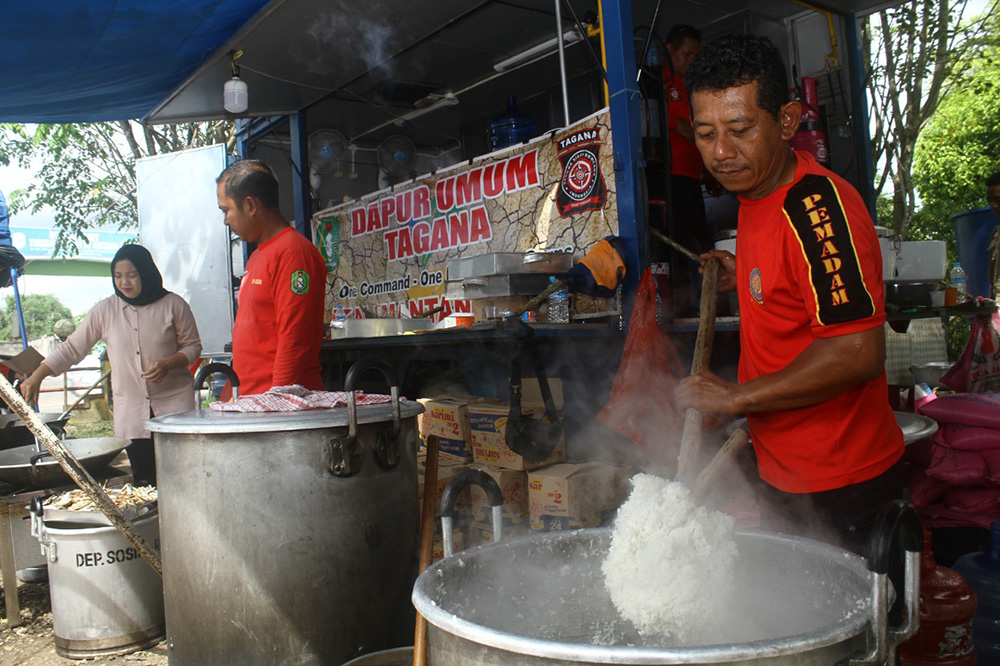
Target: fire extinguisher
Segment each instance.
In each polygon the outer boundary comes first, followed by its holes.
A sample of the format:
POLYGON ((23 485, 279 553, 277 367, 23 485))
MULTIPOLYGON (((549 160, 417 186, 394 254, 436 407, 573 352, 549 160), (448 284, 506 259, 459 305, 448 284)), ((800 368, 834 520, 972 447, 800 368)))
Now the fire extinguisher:
POLYGON ((927 666, 936 665, 959 666, 975 666, 978 660, 972 638, 972 623, 977 607, 976 595, 966 580, 952 569, 938 565, 935 561, 931 545, 931 532, 924 529, 924 549, 921 555, 919 612, 920 620, 918 633, 899 647, 900 666, 927 666))
MULTIPOLYGON (((829 164, 829 149, 826 134, 822 126, 822 119, 819 112, 819 106, 817 90, 817 79, 813 77, 803 77, 802 80, 800 100, 803 106, 803 110, 798 130, 791 140, 791 145, 794 149, 807 151, 813 154, 817 161, 825 165, 829 164)), ((798 91, 793 89, 793 94, 798 95, 798 91)))

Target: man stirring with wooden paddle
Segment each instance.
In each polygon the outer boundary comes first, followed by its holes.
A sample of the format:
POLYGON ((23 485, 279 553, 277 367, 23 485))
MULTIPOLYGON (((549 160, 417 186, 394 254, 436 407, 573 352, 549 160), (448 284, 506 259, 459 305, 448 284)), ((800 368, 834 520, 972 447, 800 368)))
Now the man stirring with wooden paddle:
POLYGON ((736 256, 716 249, 702 256, 720 258, 719 290, 738 292, 741 317, 739 383, 730 383, 704 370, 684 380, 677 391, 677 404, 707 413, 729 415, 746 414, 761 481, 761 507, 765 528, 822 538, 862 553, 873 521, 884 504, 903 495, 903 437, 886 398, 884 306, 881 255, 872 220, 860 196, 846 181, 816 163, 811 153, 793 151, 788 142, 798 129, 802 109, 799 101, 787 101, 788 79, 779 51, 767 38, 727 36, 706 45, 691 65, 686 78, 692 102, 695 142, 710 173, 741 200, 736 256))

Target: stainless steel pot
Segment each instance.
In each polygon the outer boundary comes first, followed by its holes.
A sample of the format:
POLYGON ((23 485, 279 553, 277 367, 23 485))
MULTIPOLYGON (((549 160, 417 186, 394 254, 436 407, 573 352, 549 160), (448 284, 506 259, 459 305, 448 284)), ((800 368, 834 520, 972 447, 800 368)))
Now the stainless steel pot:
MULTIPOLYGON (((49 488, 69 482, 70 478, 63 470, 57 461, 44 449, 41 453, 33 444, 4 450, 0 450, 0 481, 20 489, 38 489, 49 488)), ((129 443, 126 439, 110 437, 84 438, 63 440, 63 444, 71 455, 85 468, 92 472, 102 469, 116 457, 129 443)))
MULTIPOLYGON (((287 413, 227 413, 199 410, 152 419, 147 427, 155 434, 167 642, 171 666, 339 665, 360 655, 412 641, 413 613, 408 597, 416 575, 418 539, 416 463, 418 402, 399 401, 387 404, 287 413)), ((345 382, 347 389, 368 365, 354 365, 345 382)))
POLYGON ((711 643, 695 645, 663 645, 644 640, 617 613, 605 589, 600 568, 606 556, 611 534, 608 529, 542 534, 476 547, 440 561, 421 574, 414 588, 413 604, 428 621, 429 665, 438 666, 469 664, 542 666, 592 664, 749 664, 831 666, 838 663, 877 664, 887 659, 890 645, 915 633, 921 526, 914 510, 908 505, 906 608, 910 622, 891 633, 884 620, 888 599, 888 547, 875 557, 882 563, 870 572, 862 558, 843 550, 811 540, 761 532, 738 532, 738 590, 732 599, 727 617, 721 618, 711 643))

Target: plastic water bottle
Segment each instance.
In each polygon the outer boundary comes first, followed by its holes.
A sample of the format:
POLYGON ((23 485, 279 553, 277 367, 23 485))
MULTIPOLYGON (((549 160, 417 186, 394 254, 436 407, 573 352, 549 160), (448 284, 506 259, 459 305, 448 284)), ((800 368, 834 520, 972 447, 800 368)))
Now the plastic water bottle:
POLYGON ((967 275, 959 262, 955 262, 949 274, 951 286, 957 289, 957 302, 961 303, 968 300, 967 287, 967 275))
POLYGON ((343 305, 337 305, 335 308, 335 315, 334 317, 335 321, 344 321, 348 318, 347 313, 343 305))
MULTIPOLYGON (((548 322, 562 324, 569 323, 569 292, 564 286, 549 295, 547 300, 548 308, 548 322)), ((550 284, 557 281, 556 276, 550 276, 550 284)))
POLYGON ((954 570, 964 576, 977 595, 978 605, 973 620, 973 639, 981 664, 1000 664, 1000 521, 993 521, 991 525, 989 545, 986 552, 970 553, 959 557, 954 566, 954 570))

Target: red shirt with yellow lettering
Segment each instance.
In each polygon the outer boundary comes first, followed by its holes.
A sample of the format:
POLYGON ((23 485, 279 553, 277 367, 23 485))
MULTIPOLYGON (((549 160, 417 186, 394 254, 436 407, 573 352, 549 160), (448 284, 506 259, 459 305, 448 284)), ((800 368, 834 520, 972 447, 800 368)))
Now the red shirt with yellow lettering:
MULTIPOLYGON (((816 339, 852 334, 883 326, 885 319, 881 253, 871 217, 860 196, 846 181, 818 164, 810 153, 796 151, 798 163, 793 181, 760 200, 740 198, 737 244, 736 276, 741 320, 741 353, 738 378, 743 383, 784 369, 816 339)), ((747 418, 761 478, 775 487, 788 493, 811 493, 839 488, 874 478, 891 467, 904 453, 903 437, 888 402, 886 375, 881 376, 818 404, 797 409, 751 413, 747 418)))
POLYGON ((290 227, 260 244, 249 258, 239 292, 237 313, 233 331, 233 367, 240 381, 240 395, 262 394, 274 386, 298 384, 312 390, 322 390, 319 355, 323 334, 324 299, 327 269, 318 249, 299 232, 290 227))

